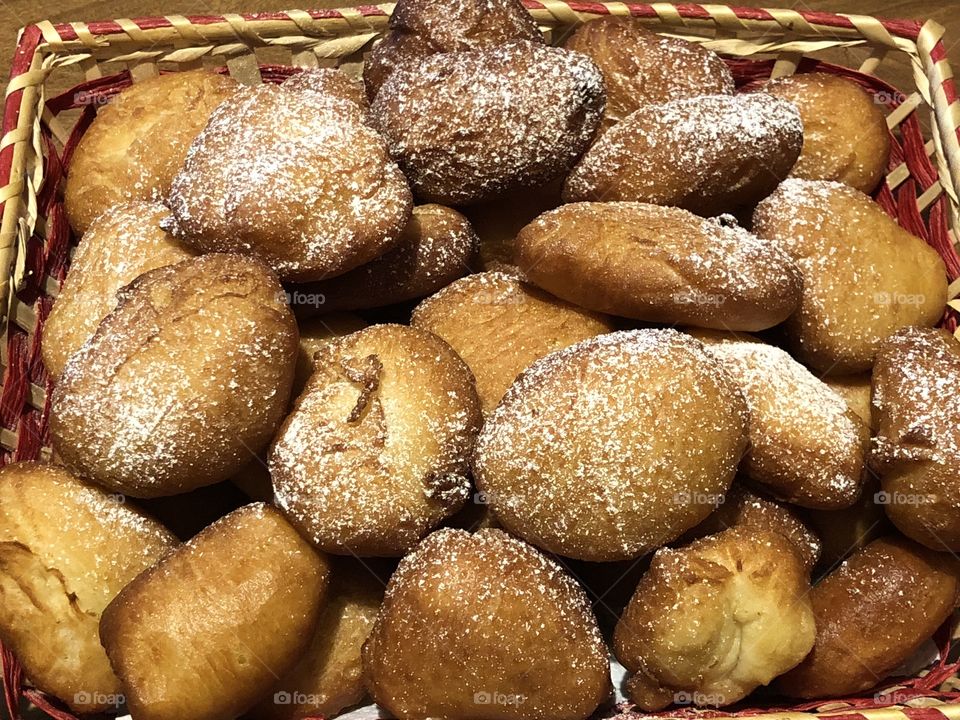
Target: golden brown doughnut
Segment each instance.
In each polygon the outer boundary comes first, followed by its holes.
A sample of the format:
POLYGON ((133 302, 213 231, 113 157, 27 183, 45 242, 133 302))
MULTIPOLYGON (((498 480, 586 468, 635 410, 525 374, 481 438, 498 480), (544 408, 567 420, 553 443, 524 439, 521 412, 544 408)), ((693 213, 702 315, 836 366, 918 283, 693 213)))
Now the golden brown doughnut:
POLYGON ((209 720, 237 717, 266 693, 277 677, 292 668, 314 631, 323 602, 329 571, 327 561, 316 553, 284 519, 281 513, 269 505, 255 503, 241 508, 224 517, 133 580, 104 610, 100 624, 100 637, 115 672, 121 677, 130 714, 140 720, 209 720))
POLYGON ((877 412, 878 429, 871 456, 871 465, 881 479, 881 494, 878 499, 897 528, 907 536, 935 550, 960 550, 960 498, 957 491, 960 474, 960 377, 960 342, 946 330, 910 327, 900 331, 881 343, 874 372, 873 405, 877 412))
POLYGON ((747 405, 730 376, 697 340, 673 330, 632 330, 594 337, 541 358, 520 375, 481 429, 474 458, 474 475, 478 489, 486 494, 502 526, 548 552, 584 560, 607 561, 637 557, 678 537, 710 515, 729 487, 747 444, 747 405))
POLYGON ((69 165, 65 189, 65 205, 70 224, 76 234, 83 235, 98 215, 118 203, 130 201, 164 201, 174 177, 182 165, 191 143, 206 124, 211 113, 221 102, 233 95, 238 86, 231 78, 203 70, 170 73, 138 82, 121 92, 100 110, 74 151, 69 165))
POLYGON ((50 430, 54 447, 66 466, 103 486, 141 498, 175 494, 230 478, 270 441, 287 409, 298 349, 296 324, 274 274, 258 260, 236 255, 212 254, 149 271, 119 293, 117 308, 101 323, 94 336, 70 359, 52 395, 50 430))
POLYGON ((738 479, 725 495, 723 501, 714 512, 682 538, 679 543, 684 544, 690 540, 717 534, 729 528, 748 527, 779 533, 791 542, 809 573, 820 559, 822 544, 820 539, 810 528, 805 520, 790 506, 748 489, 738 479))
POLYGON ((288 92, 272 84, 243 89, 219 106, 192 145, 184 165, 174 181, 167 201, 173 214, 168 226, 175 236, 203 252, 233 252, 255 255, 268 263, 283 280, 304 282, 338 275, 372 260, 396 245, 411 213, 412 197, 402 174, 390 159, 380 135, 364 124, 362 112, 355 103, 328 94, 288 92))
POLYGON ((316 68, 306 68, 287 78, 281 85, 283 89, 299 92, 308 91, 332 96, 355 103, 362 110, 367 110, 369 106, 363 83, 360 79, 351 76, 337 68, 314 67, 316 68))
POLYGON ((865 459, 869 449, 870 430, 836 393, 782 349, 761 342, 750 336, 693 330, 693 335, 705 343, 708 352, 720 361, 739 386, 750 409, 750 446, 741 464, 741 472, 750 480, 782 500, 806 507, 824 509, 838 509, 852 505, 859 496, 864 479, 865 459))
POLYGON ((760 93, 731 96, 727 95, 702 96, 642 107, 609 130, 589 149, 566 179, 563 195, 564 201, 635 201, 680 207, 708 217, 752 206, 773 191, 788 174, 799 155, 802 144, 802 124, 796 107, 784 100, 760 93))
POLYGON ((329 342, 317 352, 314 373, 279 432, 268 457, 277 502, 298 529, 318 547, 332 553, 387 556, 404 554, 435 526, 462 506, 469 492, 468 465, 481 418, 480 404, 469 369, 446 343, 428 332, 400 325, 377 325, 329 342))
POLYGON ((416 206, 397 246, 377 259, 345 274, 301 287, 302 292, 317 298, 316 311, 327 312, 376 308, 419 298, 437 291, 471 271, 477 251, 478 240, 468 220, 457 211, 441 205, 428 204, 416 206))
POLYGON ((567 172, 591 142, 601 118, 604 104, 603 82, 598 68, 584 55, 525 41, 517 41, 491 48, 429 56, 418 64, 398 66, 380 89, 370 109, 371 123, 384 135, 393 157, 404 171, 416 195, 425 201, 454 205, 473 203, 542 185, 567 172))
POLYGON ((196 254, 160 228, 159 222, 170 213, 162 204, 137 201, 114 206, 99 216, 85 233, 72 258, 70 270, 43 328, 42 351, 44 365, 51 377, 58 377, 69 359, 94 333, 101 320, 115 308, 117 291, 147 271, 190 258, 196 254))
POLYGON ((438 335, 451 345, 473 371, 485 414, 491 412, 516 377, 536 360, 550 353, 588 338, 614 330, 611 322, 603 316, 583 310, 556 298, 521 280, 518 276, 501 272, 487 272, 467 276, 455 282, 419 304, 412 315, 410 324, 438 335))
POLYGON ((332 313, 318 317, 298 320, 300 343, 295 376, 291 397, 295 399, 301 394, 313 372, 314 356, 329 340, 351 334, 365 328, 367 324, 361 317, 348 313, 332 313))
POLYGON ((763 84, 759 90, 792 102, 799 109, 804 129, 803 149, 790 175, 802 179, 839 181, 868 194, 875 189, 886 171, 890 153, 890 135, 881 104, 854 82, 845 78, 825 73, 807 73, 774 79, 763 84))
POLYGON ((800 308, 785 326, 791 347, 797 359, 826 374, 850 374, 871 369, 880 342, 900 329, 909 325, 934 326, 943 315, 947 294, 946 272, 943 261, 932 247, 904 230, 866 195, 839 183, 789 179, 757 207, 753 220, 754 232, 761 237, 779 241, 800 266, 804 277, 803 297, 800 308))
POLYGON ((389 32, 364 61, 363 76, 368 96, 373 99, 384 82, 394 70, 403 65, 416 64, 432 54, 457 52, 497 46, 512 40, 524 40, 541 43, 545 40, 537 25, 519 0, 460 0, 455 7, 442 0, 399 0, 389 20, 389 32))
POLYGON ((29 681, 41 690, 56 696, 77 713, 116 711, 123 702, 122 690, 99 641, 98 626, 101 612, 120 590, 142 571, 179 543, 165 527, 127 503, 122 496, 110 495, 79 480, 60 467, 33 463, 13 463, 0 470, 0 640, 16 655, 29 681))
POLYGON ((763 330, 778 324, 791 315, 800 303, 802 283, 799 267, 774 243, 760 240, 743 229, 712 219, 705 219, 681 209, 633 202, 585 202, 568 204, 543 214, 519 232, 515 245, 515 260, 522 273, 533 283, 563 299, 594 311, 653 322, 735 330, 763 330))
POLYGON ((363 650, 364 677, 376 702, 400 720, 436 717, 482 720, 584 720, 610 693, 608 656, 584 592, 558 565, 525 543, 501 531, 486 529, 472 535, 462 530, 443 529, 432 534, 402 561, 389 583, 384 603, 363 650))
POLYGON ((645 711, 655 711, 677 702, 699 706, 726 706, 738 701, 803 660, 813 646, 816 632, 809 596, 809 574, 791 542, 775 531, 742 525, 692 543, 684 548, 658 550, 615 631, 614 654, 633 675, 627 685, 630 699, 645 711))
POLYGON ((295 666, 275 684, 272 690, 247 716, 261 720, 294 720, 311 717, 334 717, 346 709, 363 701, 367 694, 362 677, 361 648, 371 630, 383 598, 384 582, 360 562, 345 558, 334 558, 331 563, 333 572, 323 608, 309 646, 295 666))
POLYGON ((874 541, 860 550, 814 587, 810 595, 816 622, 816 642, 810 655, 798 666, 777 680, 776 689, 789 697, 804 698, 846 697, 874 687, 909 658, 953 612, 960 590, 960 577, 955 560, 948 555, 935 553, 904 538, 892 536, 874 541))
POLYGON ((602 128, 607 129, 644 105, 659 104, 678 99, 701 96, 734 93, 734 78, 719 55, 697 44, 678 38, 661 36, 647 29, 639 18, 609 15, 581 24, 563 43, 564 48, 585 54, 595 62, 603 74, 607 103, 602 128))

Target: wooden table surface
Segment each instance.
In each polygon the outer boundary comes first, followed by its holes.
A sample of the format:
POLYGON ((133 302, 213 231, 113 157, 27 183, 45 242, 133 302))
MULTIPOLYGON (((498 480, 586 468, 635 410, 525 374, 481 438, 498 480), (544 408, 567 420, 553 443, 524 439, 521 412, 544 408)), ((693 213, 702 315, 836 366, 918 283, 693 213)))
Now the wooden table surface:
MULTIPOLYGON (((221 14, 227 12, 247 12, 290 9, 298 4, 295 0, 158 0, 0 0, 0 67, 5 76, 8 71, 18 27, 40 20, 61 21, 86 21, 165 14, 221 14)), ((947 28, 946 40, 954 68, 960 68, 960 2, 954 0, 728 0, 729 4, 759 7, 785 7, 800 10, 824 10, 843 13, 856 13, 895 18, 934 19, 947 28)), ((912 87, 908 77, 909 69, 904 65, 884 76, 900 87, 912 87)), ((353 0, 314 0, 303 4, 315 7, 333 7, 361 3, 353 0)))

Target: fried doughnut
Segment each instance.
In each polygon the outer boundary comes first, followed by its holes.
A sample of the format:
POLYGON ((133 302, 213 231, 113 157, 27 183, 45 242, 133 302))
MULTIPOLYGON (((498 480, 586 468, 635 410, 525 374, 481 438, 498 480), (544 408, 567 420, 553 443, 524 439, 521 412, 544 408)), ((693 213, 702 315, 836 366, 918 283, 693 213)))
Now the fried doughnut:
POLYGON ((362 677, 361 648, 371 629, 381 604, 384 592, 384 582, 358 562, 344 558, 334 558, 332 564, 333 570, 330 585, 320 617, 309 646, 294 668, 276 683, 271 693, 247 715, 258 720, 294 720, 311 717, 334 717, 343 710, 359 703, 367 696, 362 677))
POLYGON ((287 78, 281 85, 283 89, 299 92, 314 92, 322 95, 335 97, 355 103, 361 110, 366 111, 369 106, 363 83, 360 79, 352 77, 338 68, 307 68, 287 78))
POLYGON ((178 544, 176 538, 162 525, 125 502, 123 496, 115 496, 80 481, 60 467, 32 463, 13 463, 0 470, 0 639, 16 656, 34 686, 61 699, 77 714, 117 710, 122 703, 122 690, 99 641, 98 626, 101 612, 119 591, 142 571, 178 544))
POLYGON ((513 275, 502 272, 488 272, 468 276, 453 283, 417 306, 411 317, 411 325, 436 334, 450 344, 472 370, 485 414, 491 412, 518 375, 536 360, 550 353, 588 338, 614 330, 613 325, 603 316, 583 310, 553 297, 513 275))
POLYGON ((469 272, 477 251, 478 240, 468 220, 457 211, 440 205, 428 204, 415 207, 397 247, 371 262, 345 274, 305 286, 302 290, 309 295, 314 294, 323 299, 315 308, 323 312, 370 309, 420 298, 437 291, 469 272))
POLYGON ((843 375, 871 369, 880 342, 907 325, 933 326, 942 318, 947 296, 946 268, 938 253, 923 241, 904 230, 867 196, 841 183, 789 179, 757 207, 753 221, 754 232, 760 237, 777 240, 800 266, 804 277, 803 298, 798 312, 785 324, 792 352, 801 361, 824 373, 843 375))
POLYGON ((772 192, 780 181, 787 177, 802 148, 802 125, 798 111, 790 102, 757 92, 738 96, 718 95, 689 98, 641 108, 609 130, 590 148, 567 178, 562 196, 566 202, 589 200, 606 201, 626 200, 680 207, 708 217, 749 207, 772 192))
POLYGON ((519 377, 481 429, 474 460, 474 474, 478 489, 486 493, 500 522, 507 529, 548 552, 584 560, 608 561, 637 557, 679 537, 711 513, 729 487, 747 444, 747 405, 731 377, 697 340, 673 330, 635 330, 612 333, 589 339, 541 358, 519 377))
POLYGON ((782 349, 761 342, 752 337, 712 332, 698 331, 691 333, 705 343, 707 351, 719 360, 737 383, 750 408, 750 446, 741 464, 741 471, 752 482, 785 501, 810 508, 837 509, 852 505, 860 495, 870 439, 869 429, 838 395, 782 349))
POLYGON ((947 330, 910 327, 898 332, 881 344, 874 372, 873 404, 877 411, 878 429, 871 455, 871 465, 881 479, 881 502, 893 523, 907 536, 935 550, 960 550, 960 500, 957 489, 960 472, 960 397, 956 392, 960 384, 960 343, 947 330))
POLYGON ((821 556, 822 544, 820 539, 810 528, 805 520, 790 506, 757 493, 745 487, 738 481, 733 484, 721 503, 714 512, 679 541, 684 544, 690 540, 717 534, 729 528, 752 527, 781 534, 790 541, 809 572, 815 567, 821 556))
POLYGON ((525 41, 517 41, 489 49, 432 55, 418 64, 398 66, 382 86, 370 109, 371 123, 384 135, 392 155, 408 178, 414 191, 422 200, 454 205, 471 203, 545 184, 567 172, 589 145, 601 119, 604 103, 603 81, 598 68, 584 55, 525 41))
POLYGON ((166 74, 136 83, 122 91, 101 109, 73 152, 68 169, 65 191, 65 206, 70 225, 78 235, 84 234, 95 218, 112 206, 127 201, 163 201, 174 177, 182 165, 191 142, 206 124, 213 109, 233 94, 238 86, 231 78, 203 70, 166 74))
POLYGON ((122 679, 130 715, 141 720, 210 720, 235 717, 250 708, 271 686, 277 677, 292 669, 316 627, 328 581, 329 564, 303 540, 276 509, 260 502, 243 507, 224 517, 130 582, 104 610, 100 623, 100 638, 116 674, 122 679))
POLYGON ((740 526, 692 543, 684 548, 658 550, 615 631, 614 654, 633 675, 627 685, 630 699, 645 711, 657 711, 675 702, 679 694, 688 695, 696 706, 723 706, 733 704, 801 662, 813 646, 816 632, 809 594, 809 575, 793 544, 777 532, 750 526, 740 526))
POLYGON ((389 21, 389 32, 364 61, 363 76, 368 96, 372 100, 391 72, 404 65, 416 65, 429 55, 481 49, 497 46, 512 40, 522 40, 544 43, 543 36, 529 13, 519 0, 458 0, 455 6, 443 0, 400 0, 395 7, 389 21))
POLYGON ((267 262, 283 280, 303 282, 339 275, 378 257, 397 244, 411 213, 412 197, 404 179, 379 135, 364 124, 362 113, 355 103, 327 94, 288 92, 272 84, 243 89, 219 106, 192 145, 184 165, 174 181, 168 199, 173 216, 167 226, 174 235, 202 252, 235 252, 257 256, 267 262))
POLYGON ((865 424, 874 429, 875 425, 871 405, 871 373, 863 373, 862 374, 842 376, 827 376, 822 379, 832 390, 844 398, 849 408, 855 412, 865 424))
POLYGON ((760 91, 791 101, 798 108, 803 124, 803 149, 790 175, 802 179, 839 181, 865 193, 873 192, 885 173, 890 155, 890 135, 881 105, 852 80, 826 73, 808 73, 773 79, 762 85, 760 91))
POLYGON ((325 344, 317 354, 313 375, 279 432, 268 457, 277 503, 300 531, 322 550, 339 554, 402 556, 433 528, 461 507, 469 492, 468 468, 475 437, 483 417, 470 370, 446 343, 428 332, 400 325, 376 325, 325 344))
POLYGON ((388 584, 385 601, 363 650, 364 677, 376 702, 400 720, 435 717, 487 720, 584 720, 610 693, 608 656, 583 590, 554 562, 521 541, 497 530, 482 530, 473 535, 461 530, 443 529, 432 534, 402 561, 388 584))
POLYGON ((147 271, 191 258, 194 252, 174 239, 158 225, 170 212, 159 203, 131 202, 112 207, 95 219, 81 240, 71 262, 70 270, 43 328, 42 345, 43 362, 49 374, 55 378, 60 375, 67 361, 94 333, 101 320, 115 308, 117 291, 147 271))
POLYGON ((508 271, 514 267, 514 242, 519 231, 541 214, 559 206, 562 202, 560 196, 562 182, 556 181, 542 187, 529 189, 522 193, 510 194, 463 208, 463 213, 469 220, 479 239, 479 269, 484 271, 499 270, 508 271))
POLYGON ((619 122, 644 105, 659 104, 683 98, 734 93, 734 78, 719 55, 697 44, 678 38, 661 36, 647 29, 639 18, 608 15, 582 24, 562 43, 565 49, 581 52, 591 58, 602 72, 607 96, 607 103, 602 128, 607 128, 619 122))
POLYGON ((960 576, 955 560, 948 555, 935 553, 904 538, 892 537, 876 540, 860 550, 814 587, 810 595, 816 623, 816 641, 812 651, 802 663, 777 681, 776 688, 780 693, 797 698, 847 697, 875 686, 909 658, 953 612, 960 590, 960 576))
POLYGON ((744 229, 713 219, 703 219, 684 210, 634 202, 584 202, 564 205, 542 215, 519 232, 515 245, 515 263, 531 282, 563 299, 592 310, 645 321, 734 330, 762 330, 778 324, 791 315, 800 302, 802 283, 799 267, 776 244, 759 240, 744 229))
POLYGON ((314 355, 330 340, 356 332, 366 327, 366 322, 358 316, 347 313, 332 313, 324 316, 298 320, 300 343, 292 395, 294 399, 301 394, 313 372, 314 355))
POLYGON ((121 291, 116 309, 101 323, 94 336, 69 361, 52 395, 50 430, 54 448, 66 466, 101 485, 140 498, 180 493, 229 478, 269 443, 287 409, 298 349, 296 324, 276 277, 258 260, 237 255, 213 254, 152 270, 121 291))

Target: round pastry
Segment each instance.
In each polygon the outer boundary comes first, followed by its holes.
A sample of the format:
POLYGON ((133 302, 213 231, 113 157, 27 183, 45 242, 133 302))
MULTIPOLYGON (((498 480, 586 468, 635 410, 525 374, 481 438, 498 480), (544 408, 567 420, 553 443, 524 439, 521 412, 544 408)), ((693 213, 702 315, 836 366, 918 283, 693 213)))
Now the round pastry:
POLYGON ((955 392, 960 385, 960 342, 945 330, 924 328, 905 328, 881 344, 874 372, 873 404, 877 412, 878 427, 870 463, 880 478, 882 491, 877 499, 897 528, 907 536, 935 550, 960 550, 960 499, 957 492, 957 480, 960 475, 960 396, 955 392))
POLYGON ((395 7, 389 21, 390 31, 364 60, 363 76, 368 96, 373 99, 386 79, 398 67, 417 64, 430 55, 473 50, 497 46, 513 40, 524 40, 543 43, 543 35, 520 0, 463 0, 454 7, 442 0, 400 0, 395 7))
POLYGON ((741 527, 749 527, 779 533, 789 540, 809 573, 820 559, 822 546, 821 540, 810 528, 805 520, 790 506, 757 493, 742 485, 738 479, 725 495, 723 501, 711 515, 682 538, 681 542, 717 534, 727 529, 741 527))
POLYGON ((839 181, 865 193, 872 193, 886 171, 890 153, 890 135, 881 104, 852 80, 825 73, 807 73, 769 80, 760 87, 761 91, 790 101, 798 108, 803 124, 803 150, 789 175, 803 179, 839 181))
POLYGON ((358 316, 347 313, 333 313, 319 317, 298 320, 300 344, 296 367, 295 379, 291 396, 295 399, 301 394, 313 372, 314 356, 329 340, 356 332, 367 326, 366 322, 358 316))
POLYGON ((372 627, 381 604, 384 592, 384 582, 358 561, 345 558, 334 558, 332 564, 333 572, 323 608, 309 646, 295 666, 275 684, 272 691, 247 716, 259 720, 298 720, 302 718, 334 717, 344 710, 363 701, 366 691, 362 677, 361 649, 372 627))
POLYGON ((168 200, 173 216, 167 226, 175 236, 203 252, 234 252, 256 256, 267 262, 283 280, 302 282, 327 278, 347 271, 372 260, 396 245, 410 216, 412 199, 404 177, 389 157, 382 139, 363 122, 363 116, 356 103, 330 95, 290 92, 267 84, 241 90, 219 106, 191 147, 183 167, 174 180, 168 200))
POLYGON ((870 438, 869 429, 838 395, 782 349, 763 343, 752 337, 699 331, 692 334, 704 343, 708 352, 720 361, 739 386, 750 410, 750 446, 741 464, 741 472, 752 482, 785 501, 805 507, 824 509, 839 509, 852 505, 860 495, 870 438))
POLYGON ((801 361, 824 373, 843 375, 871 369, 880 342, 907 325, 932 326, 940 322, 948 295, 944 262, 932 247, 903 229, 869 197, 841 183, 789 179, 757 207, 753 220, 753 231, 760 237, 778 241, 799 265, 803 274, 803 295, 800 307, 785 326, 792 353, 801 361))
POLYGON ((844 399, 851 410, 856 413, 867 426, 876 429, 871 406, 871 386, 872 380, 870 372, 861 374, 841 376, 827 376, 822 379, 830 388, 844 399))
POLYGON ((53 378, 59 377, 67 361, 94 333, 100 322, 117 306, 117 291, 145 272, 190 258, 195 254, 160 228, 160 221, 169 215, 169 211, 159 203, 132 202, 115 206, 104 212, 92 223, 80 242, 73 256, 67 277, 43 327, 42 352, 44 366, 53 378))
POLYGON ((100 637, 113 668, 123 682, 128 709, 139 720, 181 720, 185 718, 232 718, 244 712, 269 690, 277 676, 288 672, 302 654, 316 626, 324 598, 329 572, 327 561, 312 550, 274 507, 260 503, 244 506, 221 519, 137 577, 105 608, 100 623, 100 637))
POLYGON ((469 492, 468 465, 482 417, 471 371, 446 343, 428 332, 400 325, 376 325, 325 344, 316 355, 314 374, 278 433, 268 458, 277 503, 302 533, 323 550, 339 554, 402 556, 433 528, 461 507, 469 492))
POLYGON ((563 43, 564 48, 583 53, 592 59, 602 72, 607 96, 607 102, 602 128, 607 128, 619 122, 644 105, 659 104, 674 100, 706 95, 733 94, 735 89, 733 75, 719 55, 697 44, 678 38, 661 36, 647 29, 639 18, 609 15, 581 24, 563 43))
POLYGON ((117 497, 80 481, 60 467, 34 463, 12 463, 0 469, 0 638, 6 649, 14 653, 33 686, 59 698, 78 714, 116 711, 123 702, 123 690, 100 643, 97 629, 101 612, 120 590, 151 564, 179 544, 167 528, 117 497))
POLYGON ((469 272, 477 251, 477 238, 467 219, 456 211, 440 205, 427 204, 415 207, 398 245, 393 249, 375 260, 347 273, 303 287, 303 292, 318 299, 315 310, 322 312, 376 308, 422 297, 437 291, 469 272))
POLYGON ((743 229, 716 219, 703 219, 684 210, 634 202, 584 202, 565 205, 543 214, 519 232, 515 245, 515 260, 522 273, 533 283, 563 299, 592 310, 652 322, 735 330, 762 330, 780 323, 792 314, 800 302, 802 283, 799 267, 776 244, 760 240, 743 229))
POLYGON ((363 650, 364 676, 375 701, 399 720, 435 717, 481 720, 585 720, 610 693, 608 655, 584 592, 558 565, 526 544, 498 530, 482 530, 473 535, 461 530, 444 529, 431 534, 413 553, 403 559, 389 583, 382 608, 363 650))
POLYGON ((680 207, 708 217, 750 207, 773 191, 789 172, 802 150, 802 125, 798 111, 790 102, 769 95, 757 93, 736 96, 722 95, 703 96, 642 107, 609 130, 590 148, 567 178, 563 194, 565 202, 587 200, 608 201, 625 200, 680 207))
POLYGON ((453 283, 417 306, 411 317, 411 325, 436 334, 450 344, 472 370, 485 414, 491 412, 518 375, 536 360, 552 352, 586 339, 613 330, 612 324, 602 316, 588 312, 553 297, 513 275, 502 272, 486 272, 467 276, 453 283))
POLYGON ((589 145, 598 126, 604 106, 603 81, 598 69, 583 55, 524 41, 517 41, 489 49, 432 55, 418 64, 399 66, 382 86, 371 107, 371 123, 384 135, 392 155, 406 174, 415 193, 423 200, 454 205, 471 203, 541 185, 567 172, 589 145))
POLYGON ((298 349, 296 324, 276 277, 260 261, 236 255, 212 254, 152 270, 121 291, 116 309, 104 319, 93 337, 69 361, 52 395, 50 430, 54 448, 66 466, 101 485, 139 498, 175 494, 230 478, 270 441, 287 409, 298 349))
POLYGON ((674 330, 635 330, 606 334, 560 350, 538 360, 517 379, 483 427, 473 461, 478 490, 485 492, 502 526, 548 552, 584 560, 608 561, 637 557, 674 539, 706 518, 723 499, 747 445, 747 407, 734 381, 699 342, 674 330))
POLYGON ((514 242, 519 231, 541 214, 560 205, 562 181, 554 181, 543 187, 529 189, 522 193, 510 194, 463 208, 463 213, 469 220, 479 239, 479 268, 484 271, 497 270, 508 271, 514 267, 514 242))
POLYGON ((813 646, 816 632, 809 594, 809 574, 793 544, 777 532, 744 525, 692 543, 684 548, 658 550, 616 629, 614 637, 614 654, 632 675, 627 686, 631 701, 646 711, 656 711, 675 703, 680 695, 688 697, 695 706, 724 706, 733 704, 801 662, 813 646))
POLYGON ((317 67, 306 68, 286 79, 280 86, 285 89, 300 92, 312 92, 327 96, 332 96, 355 103, 361 110, 366 111, 369 106, 363 83, 360 79, 352 77, 338 68, 328 68, 317 67))
POLYGON ((856 553, 814 587, 810 594, 816 625, 816 641, 812 651, 802 663, 776 681, 777 691, 790 697, 815 698, 847 697, 873 687, 910 658, 952 613, 960 593, 960 572, 954 559, 948 555, 935 553, 904 538, 892 536, 874 541, 856 553))
POLYGON ((84 234, 95 218, 110 207, 126 201, 161 201, 166 197, 173 179, 183 163, 190 144, 206 124, 212 111, 235 92, 237 85, 231 78, 203 70, 172 73, 138 82, 122 91, 100 110, 76 147, 70 160, 65 188, 65 206, 70 225, 78 235, 84 234))

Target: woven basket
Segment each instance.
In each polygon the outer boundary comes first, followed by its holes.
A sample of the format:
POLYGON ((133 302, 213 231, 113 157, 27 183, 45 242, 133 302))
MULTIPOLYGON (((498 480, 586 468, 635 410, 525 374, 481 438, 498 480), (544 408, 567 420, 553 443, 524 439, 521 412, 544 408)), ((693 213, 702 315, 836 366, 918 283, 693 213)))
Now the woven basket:
MULTIPOLYGON (((62 202, 62 182, 73 148, 94 117, 97 106, 131 83, 153 75, 205 66, 220 69, 247 84, 281 81, 297 66, 343 66, 348 72, 359 72, 365 51, 385 31, 392 4, 329 10, 201 17, 172 16, 55 25, 45 21, 21 30, 6 96, 0 152, 0 294, 3 318, 0 463, 49 457, 48 415, 51 383, 42 366, 39 349, 42 327, 67 271, 74 239, 69 229, 62 202)), ((726 56, 740 87, 770 77, 815 70, 847 76, 862 85, 886 109, 893 142, 886 181, 876 193, 876 201, 907 230, 923 238, 945 258, 951 284, 944 326, 956 331, 960 301, 960 261, 956 249, 960 213, 960 104, 943 43, 943 28, 933 22, 885 21, 870 17, 784 10, 739 9, 718 5, 631 4, 526 0, 527 7, 551 40, 557 41, 579 23, 604 14, 635 15, 653 30, 698 42, 726 56), (908 59, 915 87, 895 89, 875 76, 889 58, 908 59)), ((737 714, 798 720, 816 713, 844 720, 960 720, 958 665, 948 662, 953 627, 940 631, 941 661, 918 677, 862 698, 809 704, 784 711, 738 708, 737 714)), ((54 718, 73 718, 58 702, 26 686, 15 657, 2 651, 5 697, 12 719, 23 697, 54 718)), ((735 713, 682 711, 667 714, 724 717, 735 713)), ((638 717, 626 710, 619 718, 638 717)))

